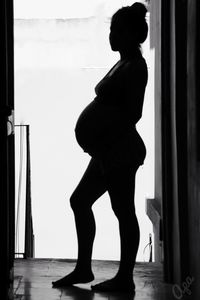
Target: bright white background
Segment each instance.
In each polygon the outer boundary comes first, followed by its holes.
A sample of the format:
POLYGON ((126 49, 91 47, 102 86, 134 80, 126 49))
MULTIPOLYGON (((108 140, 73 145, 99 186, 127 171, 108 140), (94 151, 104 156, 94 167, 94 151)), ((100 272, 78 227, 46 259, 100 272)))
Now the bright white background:
MULTIPOLYGON (((30 124, 31 146, 32 202, 36 257, 76 258, 77 252, 76 234, 73 215, 69 205, 69 198, 80 179, 89 161, 90 157, 82 151, 76 142, 74 134, 74 129, 78 116, 83 109, 94 97, 94 87, 111 66, 119 59, 118 54, 111 51, 108 43, 109 25, 109 19, 115 11, 123 5, 132 4, 134 1, 97 1, 31 0, 14 0, 15 16, 15 124, 30 124)), ((149 233, 152 233, 152 225, 145 213, 145 198, 154 198, 154 96, 153 69, 154 53, 149 48, 149 39, 143 46, 143 54, 147 61, 149 72, 149 79, 144 102, 143 116, 137 126, 147 148, 147 156, 144 165, 137 171, 135 200, 141 235, 137 260, 142 261, 148 257, 143 255, 143 250, 149 239, 149 233)), ((93 254, 93 258, 102 259, 119 259, 119 247, 118 224, 110 206, 109 198, 106 192, 95 204, 94 210, 97 228, 93 254)), ((19 161, 18 141, 19 137, 16 131, 16 187, 18 187, 19 161)))

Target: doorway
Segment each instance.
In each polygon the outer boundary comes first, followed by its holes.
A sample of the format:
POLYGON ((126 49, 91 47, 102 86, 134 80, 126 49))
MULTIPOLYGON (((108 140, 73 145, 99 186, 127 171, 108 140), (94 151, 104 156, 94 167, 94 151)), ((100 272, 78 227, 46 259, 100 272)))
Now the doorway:
MULTIPOLYGON (((35 240, 35 256, 40 258, 47 257, 60 258, 64 257, 75 258, 77 245, 73 215, 69 206, 68 200, 86 167, 90 158, 80 148, 76 142, 73 129, 80 113, 83 109, 94 97, 94 86, 118 59, 117 54, 111 51, 108 43, 109 25, 109 19, 113 12, 122 5, 128 5, 130 1, 112 1, 107 2, 97 1, 96 5, 89 3, 88 9, 84 1, 84 7, 78 6, 81 11, 71 5, 66 9, 56 8, 48 4, 48 10, 43 10, 40 4, 37 10, 37 0, 32 7, 20 6, 15 2, 15 124, 30 124, 31 186, 33 225, 35 240)), ((154 198, 154 102, 153 80, 154 52, 150 49, 148 39, 142 51, 149 68, 149 80, 145 96, 143 116, 137 127, 146 145, 148 152, 144 165, 138 171, 136 181, 136 209, 141 231, 140 245, 136 261, 148 260, 148 253, 143 251, 149 240, 149 233, 153 234, 152 225, 145 212, 145 198, 154 198)), ((106 259, 119 260, 118 224, 110 208, 109 199, 107 193, 93 206, 97 225, 97 232, 94 246, 93 257, 97 259, 106 259)), ((16 147, 19 147, 19 138, 16 134, 16 147)), ((19 161, 16 156, 16 170, 18 170, 19 161)), ((16 176, 17 180, 19 172, 16 176)))

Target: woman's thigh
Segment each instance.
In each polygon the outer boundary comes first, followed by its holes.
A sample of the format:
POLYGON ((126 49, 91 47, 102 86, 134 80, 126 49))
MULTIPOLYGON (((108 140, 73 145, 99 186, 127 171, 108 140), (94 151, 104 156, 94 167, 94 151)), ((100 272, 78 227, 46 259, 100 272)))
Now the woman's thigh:
POLYGON ((131 211, 135 210, 134 202, 135 186, 135 176, 139 165, 122 165, 124 166, 116 167, 114 168, 105 174, 105 177, 107 189, 111 200, 111 204, 113 209, 115 213, 126 213, 131 210, 131 211))
POLYGON ((79 183, 75 189, 70 199, 71 204, 72 208, 77 207, 75 206, 81 207, 92 206, 95 201, 106 192, 107 188, 104 175, 103 174, 99 161, 93 158, 92 157, 79 183))

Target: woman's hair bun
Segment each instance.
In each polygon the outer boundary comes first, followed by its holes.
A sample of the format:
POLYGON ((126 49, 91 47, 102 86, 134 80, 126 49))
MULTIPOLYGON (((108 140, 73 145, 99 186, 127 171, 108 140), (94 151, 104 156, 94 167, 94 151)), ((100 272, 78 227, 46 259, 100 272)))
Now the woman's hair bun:
POLYGON ((131 14, 133 19, 135 19, 135 21, 134 21, 137 26, 138 40, 139 43, 143 43, 146 40, 148 32, 148 27, 145 16, 146 18, 147 9, 145 5, 141 3, 137 2, 135 2, 130 8, 131 14))
POLYGON ((138 2, 134 3, 134 4, 130 6, 130 8, 133 14, 139 18, 140 19, 145 19, 147 11, 147 9, 145 5, 141 3, 138 2))
POLYGON ((117 30, 122 29, 128 30, 132 33, 136 40, 134 41, 138 44, 142 43, 146 40, 148 32, 148 27, 145 16, 146 18, 147 9, 145 5, 139 2, 135 2, 133 5, 120 8, 112 17, 112 18, 111 22, 116 26, 117 30))

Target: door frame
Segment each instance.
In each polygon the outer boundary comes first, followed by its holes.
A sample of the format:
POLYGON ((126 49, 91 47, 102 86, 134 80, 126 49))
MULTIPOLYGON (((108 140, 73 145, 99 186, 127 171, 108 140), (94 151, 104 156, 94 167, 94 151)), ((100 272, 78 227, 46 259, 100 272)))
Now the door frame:
POLYGON ((13 20, 13 0, 2 0, 0 3, 0 34, 1 38, 0 49, 1 57, 0 55, 1 64, 0 73, 1 77, 0 98, 0 164, 1 168, 0 185, 0 220, 1 218, 0 234, 2 241, 0 251, 1 273, 3 277, 1 281, 1 295, 3 299, 12 299, 12 292, 14 256, 15 221, 15 183, 14 152, 14 124, 13 120, 14 102, 14 63, 13 20))

